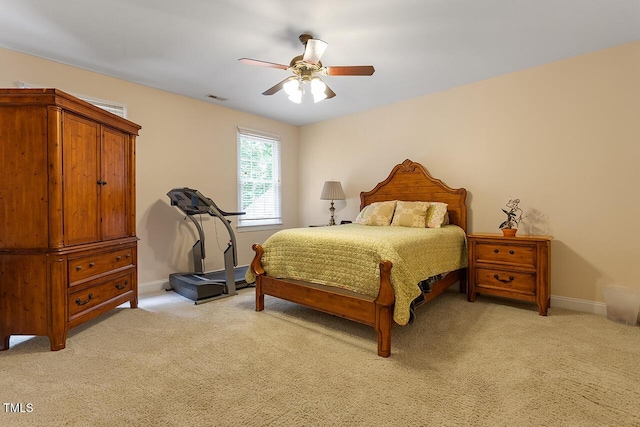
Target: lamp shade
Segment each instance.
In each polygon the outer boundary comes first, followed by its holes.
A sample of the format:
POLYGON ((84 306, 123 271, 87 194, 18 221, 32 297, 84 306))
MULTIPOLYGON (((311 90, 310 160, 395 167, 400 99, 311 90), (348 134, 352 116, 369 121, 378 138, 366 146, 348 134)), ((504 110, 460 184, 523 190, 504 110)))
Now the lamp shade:
POLYGON ((342 188, 340 181, 326 181, 323 187, 320 199, 323 200, 345 200, 345 195, 342 188))

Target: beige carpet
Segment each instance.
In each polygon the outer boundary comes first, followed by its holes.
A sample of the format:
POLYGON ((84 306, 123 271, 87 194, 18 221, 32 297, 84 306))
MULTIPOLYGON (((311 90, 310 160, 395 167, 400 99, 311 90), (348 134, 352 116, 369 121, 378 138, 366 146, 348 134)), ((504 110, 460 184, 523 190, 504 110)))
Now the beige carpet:
POLYGON ((394 328, 391 358, 378 358, 373 329, 268 297, 265 312, 254 312, 253 289, 243 289, 238 296, 197 306, 171 291, 143 297, 140 309, 121 308, 70 332, 65 351, 49 352, 47 338, 38 337, 24 341, 12 338, 10 350, 0 353, 0 400, 4 403, 31 403, 32 413, 8 413, 0 406, 0 425, 7 426, 347 426, 473 425, 478 426, 640 426, 640 327, 625 326, 609 321, 605 317, 551 308, 549 317, 540 317, 533 305, 480 297, 471 304, 459 293, 448 293, 418 309, 418 318, 412 326, 394 328))

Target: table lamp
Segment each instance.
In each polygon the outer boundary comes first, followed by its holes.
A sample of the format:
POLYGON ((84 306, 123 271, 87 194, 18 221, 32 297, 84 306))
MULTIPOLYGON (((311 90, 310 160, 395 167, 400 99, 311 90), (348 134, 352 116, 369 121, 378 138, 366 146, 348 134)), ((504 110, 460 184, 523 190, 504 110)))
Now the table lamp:
POLYGON ((334 214, 335 209, 334 206, 334 200, 345 200, 345 195, 342 188, 340 181, 326 181, 324 184, 321 195, 321 200, 331 200, 330 210, 331 216, 329 225, 331 226, 335 225, 334 214))

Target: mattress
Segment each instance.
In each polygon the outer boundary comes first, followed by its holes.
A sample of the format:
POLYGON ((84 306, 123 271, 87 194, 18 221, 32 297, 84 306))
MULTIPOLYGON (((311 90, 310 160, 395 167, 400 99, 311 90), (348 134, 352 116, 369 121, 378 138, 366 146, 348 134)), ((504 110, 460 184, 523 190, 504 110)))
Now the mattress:
MULTIPOLYGON (((467 267, 466 233, 458 226, 448 225, 438 228, 416 228, 392 226, 368 226, 357 224, 345 224, 340 226, 299 228, 278 231, 264 242, 262 262, 266 275, 278 278, 299 280, 337 287, 373 297, 378 295, 380 283, 379 263, 384 260, 392 261, 391 280, 395 296, 395 303, 393 317, 396 323, 403 325, 409 321, 411 302, 422 293, 419 283, 427 278, 467 267)), ((255 282, 255 277, 249 269, 246 279, 249 284, 255 282)))

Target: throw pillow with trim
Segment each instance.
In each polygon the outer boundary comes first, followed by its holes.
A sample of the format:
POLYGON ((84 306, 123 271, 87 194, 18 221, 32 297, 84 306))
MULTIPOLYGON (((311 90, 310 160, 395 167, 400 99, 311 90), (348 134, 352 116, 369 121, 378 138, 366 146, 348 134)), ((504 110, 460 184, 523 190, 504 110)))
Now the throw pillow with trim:
POLYGON ((443 225, 447 211, 448 204, 440 202, 431 202, 428 209, 426 223, 428 228, 439 228, 443 225))

